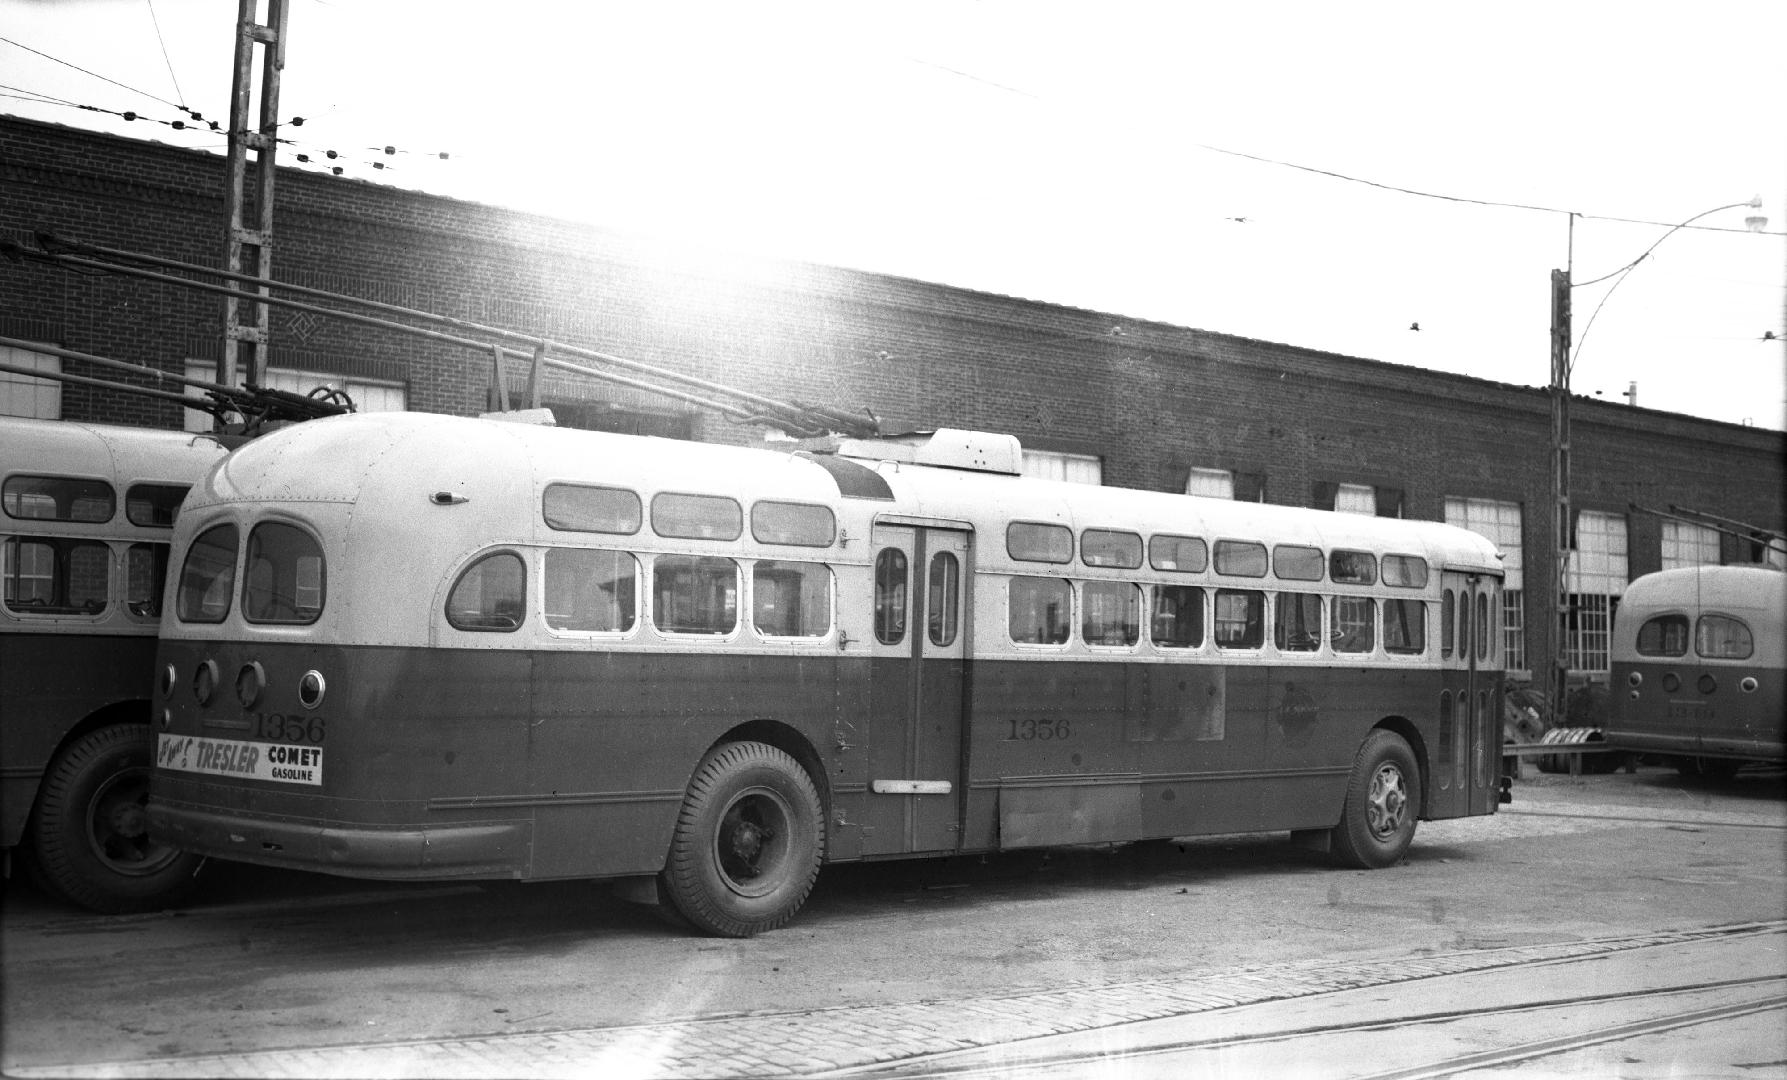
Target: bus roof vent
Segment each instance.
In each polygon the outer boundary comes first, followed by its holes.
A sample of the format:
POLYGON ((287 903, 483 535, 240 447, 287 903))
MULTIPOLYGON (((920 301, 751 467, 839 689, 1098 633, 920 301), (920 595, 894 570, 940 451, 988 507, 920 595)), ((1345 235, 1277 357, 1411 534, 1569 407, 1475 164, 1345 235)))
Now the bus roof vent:
POLYGON ((1018 439, 1011 435, 945 428, 927 432, 915 432, 872 439, 844 439, 839 442, 836 451, 840 456, 867 460, 886 461, 1013 475, 1021 475, 1022 450, 1018 439))

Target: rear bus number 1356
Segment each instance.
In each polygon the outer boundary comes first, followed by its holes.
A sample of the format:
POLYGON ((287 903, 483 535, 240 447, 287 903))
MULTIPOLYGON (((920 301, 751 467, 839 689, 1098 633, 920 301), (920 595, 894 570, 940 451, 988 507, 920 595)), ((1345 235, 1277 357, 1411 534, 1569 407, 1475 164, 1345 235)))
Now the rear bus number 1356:
POLYGON ((1005 741, 1036 741, 1065 740, 1071 737, 1070 722, 1064 718, 1038 720, 1033 718, 1018 719, 1013 718, 1008 720, 1008 733, 1005 741))
POLYGON ((325 735, 325 718, 321 716, 288 715, 276 713, 254 713, 256 737, 272 741, 298 743, 323 744, 325 735))

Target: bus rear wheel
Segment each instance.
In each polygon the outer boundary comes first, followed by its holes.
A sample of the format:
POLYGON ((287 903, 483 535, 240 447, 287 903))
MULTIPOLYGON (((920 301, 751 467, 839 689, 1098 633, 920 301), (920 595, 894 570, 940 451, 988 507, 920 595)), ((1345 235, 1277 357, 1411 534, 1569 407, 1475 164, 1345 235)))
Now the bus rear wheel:
POLYGON ((1331 851, 1342 864, 1363 869, 1376 869, 1391 866, 1403 858, 1413 840, 1420 803, 1420 780, 1414 755, 1404 738, 1384 729, 1373 730, 1360 747, 1349 781, 1341 819, 1331 832, 1331 851))
POLYGON ((156 910, 181 901, 194 887, 202 859, 151 839, 146 829, 146 808, 153 751, 150 730, 143 724, 118 724, 94 730, 73 743, 54 760, 44 780, 34 820, 32 842, 34 875, 45 888, 72 903, 97 912, 112 914, 156 910))
POLYGON ((745 937, 777 928, 791 920, 805 901, 817 877, 823 845, 823 820, 820 799, 811 779, 789 754, 761 742, 736 742, 718 747, 705 758, 692 777, 674 832, 662 884, 676 912, 697 929, 716 936, 745 937))

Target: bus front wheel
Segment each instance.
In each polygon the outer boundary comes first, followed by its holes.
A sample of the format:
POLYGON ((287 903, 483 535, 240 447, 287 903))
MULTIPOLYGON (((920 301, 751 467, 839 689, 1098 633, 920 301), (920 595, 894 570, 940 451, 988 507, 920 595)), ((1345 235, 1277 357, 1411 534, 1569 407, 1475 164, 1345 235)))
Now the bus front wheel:
POLYGON ((761 742, 736 742, 717 747, 696 769, 678 817, 662 882, 676 912, 700 931, 719 936, 746 937, 785 925, 799 911, 817 878, 822 850, 823 820, 820 798, 809 776, 787 753, 761 742))
POLYGON ((1342 864, 1363 869, 1377 869, 1393 865, 1405 855, 1413 839, 1420 802, 1420 782, 1415 757, 1406 740, 1392 732, 1378 728, 1369 735, 1358 752, 1349 781, 1341 820, 1332 830, 1331 850, 1342 864))
POLYGON ((53 761, 43 783, 34 819, 32 839, 33 870, 40 883, 63 899, 94 911, 111 914, 157 910, 180 901, 193 890, 202 859, 153 840, 147 834, 145 814, 153 752, 149 727, 139 724, 118 724, 97 729, 75 741, 53 761))

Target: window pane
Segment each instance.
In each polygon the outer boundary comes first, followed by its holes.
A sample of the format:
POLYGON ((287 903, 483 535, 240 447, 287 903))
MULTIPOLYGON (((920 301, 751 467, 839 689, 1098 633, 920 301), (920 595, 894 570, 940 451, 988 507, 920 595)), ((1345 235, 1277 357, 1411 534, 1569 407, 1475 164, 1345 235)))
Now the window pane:
POLYGON ((638 565, 635 556, 627 552, 569 548, 550 548, 545 554, 543 603, 545 621, 551 629, 581 632, 625 632, 632 629, 637 619, 638 565))
POLYGON ((1685 615, 1671 614, 1651 618, 1642 625, 1637 636, 1636 649, 1642 656, 1680 657, 1686 655, 1689 636, 1689 621, 1685 615))
POLYGON ((1282 593, 1277 598, 1274 625, 1274 644, 1280 651, 1295 652, 1314 652, 1319 648, 1322 631, 1322 602, 1320 596, 1312 594, 1282 593))
POLYGON ((1068 640, 1071 628, 1071 588, 1068 582, 1053 578, 1031 577, 1016 577, 1011 580, 1009 591, 1009 632, 1012 642, 1036 644, 1063 644, 1068 640))
POLYGON ((263 523, 252 529, 248 543, 243 615, 251 623, 308 624, 316 621, 324 605, 323 558, 319 545, 309 534, 293 526, 276 523, 263 523))
POLYGON ((761 560, 754 564, 752 575, 753 595, 753 624, 762 635, 783 637, 822 637, 829 632, 831 624, 832 573, 829 567, 820 563, 761 560))
POLYGON ((239 533, 235 525, 214 526, 197 537, 186 554, 177 591, 176 614, 180 622, 219 623, 227 616, 234 591, 234 575, 239 533))
POLYGON ((723 557, 663 555, 653 562, 653 622, 661 632, 677 634, 727 634, 736 629, 738 617, 738 571, 734 561, 723 557))
POLYGON ((127 552, 126 609, 131 618, 144 621, 159 620, 171 545, 163 543, 137 543, 130 546, 127 552))
POLYGON ((1425 602, 1412 599, 1393 599, 1383 601, 1384 623, 1384 645, 1387 652, 1399 654, 1419 654, 1425 652, 1425 602))
POLYGON ((907 616, 908 576, 908 560, 904 552, 895 548, 886 548, 877 555, 875 585, 875 629, 877 640, 883 644, 899 644, 904 639, 907 616))
POLYGON ((830 546, 836 535, 835 519, 832 511, 826 506, 780 502, 760 502, 751 507, 752 535, 758 542, 818 547, 830 546))
POLYGON ((1489 620, 1492 612, 1489 595, 1481 592, 1477 594, 1476 613, 1477 611, 1476 634, 1477 657, 1479 661, 1487 661, 1492 638, 1489 620))
POLYGON ((1276 545, 1273 550, 1273 562, 1274 572, 1277 577, 1288 580, 1317 581, 1322 579, 1324 561, 1321 551, 1315 548, 1289 545, 1276 545))
MULTIPOLYGON (((1082 585, 1082 612, 1081 637, 1088 645, 1109 646, 1133 646, 1139 639, 1140 587, 1126 582, 1089 582, 1082 585)), ((1137 541, 1138 558, 1140 549, 1138 536, 1137 541)))
POLYGON ((1256 649, 1262 646, 1264 638, 1264 593, 1259 591, 1219 589, 1215 595, 1215 643, 1221 649, 1256 649))
POLYGON ((1150 564, 1154 569, 1183 572, 1203 572, 1207 566, 1207 546, 1202 539, 1192 537, 1169 535, 1156 535, 1150 539, 1149 548, 1150 564))
POLYGON ((1139 534, 1099 529, 1087 529, 1081 533, 1081 559, 1086 565, 1132 569, 1140 567, 1142 558, 1142 542, 1139 534))
POLYGON ((135 484, 128 489, 126 501, 127 519, 133 524, 152 527, 170 527, 189 488, 185 485, 149 484, 135 484))
POLYGON ((512 632, 521 625, 525 612, 525 567, 520 557, 513 552, 498 552, 483 557, 463 573, 449 596, 446 613, 450 625, 461 630, 512 632))
POLYGON ((1407 555, 1385 555, 1382 561, 1383 580, 1386 585, 1416 588, 1425 587, 1428 581, 1428 565, 1422 557, 1407 555))
POLYGON ((1371 585, 1377 582, 1377 568, 1375 556, 1368 552, 1340 550, 1332 553, 1329 560, 1329 574, 1334 583, 1371 585))
POLYGON ((1066 526, 1034 523, 1015 522, 1008 526, 1007 537, 1008 555, 1015 560, 1055 563, 1067 563, 1073 558, 1073 534, 1066 526))
POLYGON ((1375 648, 1375 603, 1371 598, 1349 597, 1336 597, 1334 601, 1334 629, 1333 646, 1336 652, 1349 653, 1369 653, 1375 648))
POLYGON ((1753 638, 1749 627, 1738 619, 1716 614, 1701 615, 1697 623, 1695 647, 1697 654, 1704 658, 1727 659, 1746 659, 1753 654, 1753 638))
POLYGON ((1454 619, 1455 594, 1453 590, 1448 589, 1443 592, 1442 603, 1442 655, 1448 658, 1452 656, 1454 648, 1454 619))
POLYGON ((652 527, 659 536, 694 539, 735 540, 742 535, 742 509, 736 501, 727 497, 668 493, 654 496, 651 506, 652 527))
POLYGON ((1246 577, 1265 577, 1267 570, 1266 547, 1261 543, 1226 540, 1218 540, 1215 546, 1215 570, 1221 574, 1246 577))
POLYGON ((958 632, 959 617, 958 613, 960 581, 958 560, 952 552, 938 552, 931 560, 927 613, 930 642, 938 646, 952 645, 958 632))
POLYGON ((1204 636, 1204 618, 1203 589, 1194 586, 1156 585, 1153 589, 1154 602, 1151 623, 1151 639, 1156 646, 1166 648, 1195 648, 1202 645, 1204 636))
POLYGON ((7 478, 0 496, 6 514, 14 518, 96 523, 110 521, 115 509, 115 493, 105 481, 62 477, 21 475, 7 478))
POLYGON ((546 488, 543 499, 543 514, 547 525, 553 529, 630 535, 638 531, 641 524, 642 509, 639 495, 629 490, 606 487, 560 484, 551 484, 546 488))

